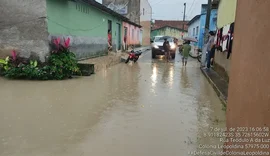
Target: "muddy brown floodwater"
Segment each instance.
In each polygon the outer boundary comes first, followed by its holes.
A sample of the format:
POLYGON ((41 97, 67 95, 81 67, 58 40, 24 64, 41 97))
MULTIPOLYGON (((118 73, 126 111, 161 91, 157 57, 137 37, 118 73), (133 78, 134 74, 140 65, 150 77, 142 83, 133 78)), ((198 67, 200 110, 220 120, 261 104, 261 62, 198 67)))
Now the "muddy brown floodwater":
POLYGON ((213 89, 199 70, 196 60, 190 60, 186 69, 181 66, 179 55, 174 63, 166 63, 162 60, 151 60, 149 52, 136 64, 120 64, 90 77, 78 78, 65 81, 12 81, 0 78, 0 124, 0 156, 166 156, 187 156, 188 152, 204 150, 213 150, 217 151, 222 149, 204 149, 202 145, 221 144, 218 138, 205 137, 204 133, 209 132, 209 127, 225 128, 225 113, 222 109, 222 105, 213 89))

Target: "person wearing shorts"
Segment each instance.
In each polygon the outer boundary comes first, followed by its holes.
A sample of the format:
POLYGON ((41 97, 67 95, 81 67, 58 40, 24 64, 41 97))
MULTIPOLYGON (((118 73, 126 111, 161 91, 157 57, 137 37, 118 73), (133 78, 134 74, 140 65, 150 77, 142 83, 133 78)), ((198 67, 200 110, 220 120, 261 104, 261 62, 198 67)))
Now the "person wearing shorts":
POLYGON ((187 60, 188 60, 190 49, 191 51, 190 41, 186 41, 183 46, 182 58, 182 62, 183 66, 186 66, 187 64, 187 60))

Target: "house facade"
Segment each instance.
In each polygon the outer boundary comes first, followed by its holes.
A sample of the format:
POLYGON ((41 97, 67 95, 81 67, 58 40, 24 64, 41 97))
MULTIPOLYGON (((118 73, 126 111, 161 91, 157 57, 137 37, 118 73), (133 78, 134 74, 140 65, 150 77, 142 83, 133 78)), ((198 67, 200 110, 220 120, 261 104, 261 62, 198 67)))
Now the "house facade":
POLYGON ((216 52, 215 57, 215 69, 222 77, 228 81, 229 81, 229 78, 231 66, 231 56, 232 50, 230 44, 232 40, 233 35, 229 32, 233 30, 231 26, 234 26, 234 22, 236 17, 236 14, 237 0, 220 0, 218 9, 217 26, 216 43, 217 45, 222 47, 222 51, 220 52, 216 52))
POLYGON ((152 30, 151 34, 151 38, 153 38, 155 36, 169 36, 174 37, 179 39, 181 35, 182 36, 183 34, 183 38, 184 37, 188 36, 188 32, 185 30, 183 30, 178 28, 167 26, 165 26, 160 28, 154 29, 152 30))
POLYGON ((185 21, 171 20, 156 20, 153 22, 153 26, 152 28, 153 30, 156 29, 167 26, 174 27, 179 29, 183 29, 183 24, 184 26, 184 30, 187 31, 188 29, 188 25, 189 21, 185 21))
POLYGON ((194 18, 189 21, 188 26, 188 36, 199 39, 200 29, 200 16, 202 15, 196 15, 194 18))
POLYGON ((128 18, 133 22, 142 26, 142 30, 140 32, 140 43, 143 45, 150 45, 151 22, 152 18, 152 9, 150 3, 146 0, 127 1, 125 0, 103 0, 102 3, 104 5, 111 9, 128 18))
POLYGON ((7 56, 13 48, 18 51, 20 56, 27 58, 33 57, 43 62, 44 62, 49 54, 51 40, 57 37, 71 39, 71 49, 76 55, 78 59, 86 59, 106 55, 108 54, 108 30, 112 31, 112 43, 114 51, 121 50, 122 44, 122 39, 123 21, 131 25, 140 26, 130 21, 127 18, 109 9, 96 1, 90 0, 75 0, 71 1, 63 0, 59 1, 51 0, 37 0, 33 2, 21 0, 1 0, 0 7, 2 14, 0 14, 1 21, 0 26, 0 56, 7 56))
POLYGON ((136 25, 128 23, 129 22, 123 22, 123 30, 122 28, 123 40, 126 36, 126 44, 128 47, 132 46, 136 46, 136 47, 141 45, 141 37, 142 37, 140 33, 141 33, 142 29, 141 31, 141 26, 136 25))
MULTIPOLYGON (((201 8, 200 23, 200 27, 199 25, 200 31, 199 29, 198 45, 199 48, 202 49, 204 45, 205 26, 206 22, 207 6, 207 4, 202 4, 201 8)), ((210 17, 209 31, 216 31, 217 25, 217 8, 212 6, 210 17)))
POLYGON ((71 38, 71 46, 76 55, 79 59, 83 59, 106 55, 108 52, 107 48, 108 42, 108 30, 111 30, 112 34, 112 44, 115 50, 121 50, 122 38, 122 20, 120 17, 114 16, 106 12, 101 11, 97 7, 92 5, 86 1, 85 2, 73 1, 63 1, 47 0, 47 11, 48 25, 49 39, 59 36, 66 38, 68 37, 71 38))
POLYGON ((172 36, 179 39, 180 38, 184 37, 188 35, 188 22, 190 21, 186 21, 168 20, 155 20, 153 23, 151 35, 151 37, 155 36, 162 35, 172 36), (184 30, 183 28, 184 25, 184 30))

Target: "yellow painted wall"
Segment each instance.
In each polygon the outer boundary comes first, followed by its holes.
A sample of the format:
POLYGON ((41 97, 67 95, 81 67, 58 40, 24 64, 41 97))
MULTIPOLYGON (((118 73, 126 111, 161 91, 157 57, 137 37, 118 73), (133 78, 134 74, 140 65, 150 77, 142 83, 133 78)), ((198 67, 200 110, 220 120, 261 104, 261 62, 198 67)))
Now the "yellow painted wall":
POLYGON ((233 23, 235 20, 236 8, 237 4, 237 0, 221 0, 219 5, 218 12, 217 27, 220 28, 221 28, 226 25, 233 23))

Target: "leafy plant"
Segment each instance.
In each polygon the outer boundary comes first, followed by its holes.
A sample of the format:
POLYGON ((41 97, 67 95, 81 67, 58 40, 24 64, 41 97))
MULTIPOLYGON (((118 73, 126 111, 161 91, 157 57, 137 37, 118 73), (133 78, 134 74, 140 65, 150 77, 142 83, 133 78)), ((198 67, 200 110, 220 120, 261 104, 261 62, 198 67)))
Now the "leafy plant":
POLYGON ((0 59, 0 63, 2 67, 6 70, 9 68, 9 56, 7 56, 6 59, 0 59))
POLYGON ((78 73, 79 71, 79 69, 77 65, 77 62, 75 54, 71 52, 69 48, 70 43, 70 39, 69 37, 66 41, 64 38, 64 46, 60 44, 60 39, 58 38, 54 40, 54 42, 56 49, 53 50, 52 53, 49 58, 49 62, 51 70, 51 74, 57 79, 59 79, 70 78, 74 73, 78 73))
POLYGON ((22 61, 17 57, 17 53, 14 49, 11 53, 12 58, 8 57, 4 60, 0 58, 0 64, 2 64, 5 70, 4 75, 9 78, 16 79, 35 79, 44 80, 55 79, 60 80, 68 78, 71 78, 74 73, 78 74, 80 71, 77 62, 75 54, 70 51, 70 39, 69 37, 66 41, 64 38, 64 45, 60 44, 61 40, 62 39, 58 38, 54 40, 53 39, 53 43, 52 47, 53 49, 46 65, 44 66, 39 66, 37 61, 32 60, 28 63, 22 61))

